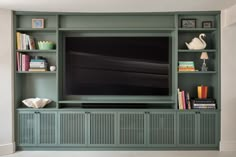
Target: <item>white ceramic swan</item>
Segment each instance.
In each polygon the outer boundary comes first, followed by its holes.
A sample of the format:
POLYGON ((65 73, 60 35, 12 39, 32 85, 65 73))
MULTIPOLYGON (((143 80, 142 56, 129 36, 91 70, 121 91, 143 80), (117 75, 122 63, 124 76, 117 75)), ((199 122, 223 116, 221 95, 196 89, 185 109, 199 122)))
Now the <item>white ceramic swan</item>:
POLYGON ((207 44, 206 43, 202 38, 202 37, 206 37, 207 36, 203 33, 202 32, 199 36, 199 38, 195 37, 194 37, 190 43, 185 42, 185 43, 188 48, 188 49, 193 50, 197 50, 204 49, 205 48, 207 44))

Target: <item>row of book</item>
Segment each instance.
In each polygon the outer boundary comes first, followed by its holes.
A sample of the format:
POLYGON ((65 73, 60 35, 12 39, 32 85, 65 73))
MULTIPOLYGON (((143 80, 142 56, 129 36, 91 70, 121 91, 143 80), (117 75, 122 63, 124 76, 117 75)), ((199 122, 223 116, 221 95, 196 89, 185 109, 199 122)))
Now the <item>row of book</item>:
POLYGON ((190 96, 189 92, 184 91, 180 91, 180 89, 178 89, 178 108, 181 110, 191 109, 191 105, 190 96))
POLYGON ((18 52, 16 54, 17 70, 18 71, 31 71, 40 72, 47 71, 47 60, 42 58, 38 59, 34 59, 29 56, 29 55, 18 52))
POLYGON ((216 109, 216 100, 212 98, 207 98, 203 99, 195 98, 190 99, 190 95, 189 92, 188 92, 178 89, 178 106, 179 110, 194 109, 216 109))
POLYGON ((192 61, 179 61, 178 64, 178 71, 181 71, 179 72, 184 71, 195 71, 195 69, 194 62, 192 61))
POLYGON ((28 35, 29 34, 25 34, 18 32, 16 34, 16 44, 17 50, 34 50, 35 48, 35 42, 32 36, 28 35))

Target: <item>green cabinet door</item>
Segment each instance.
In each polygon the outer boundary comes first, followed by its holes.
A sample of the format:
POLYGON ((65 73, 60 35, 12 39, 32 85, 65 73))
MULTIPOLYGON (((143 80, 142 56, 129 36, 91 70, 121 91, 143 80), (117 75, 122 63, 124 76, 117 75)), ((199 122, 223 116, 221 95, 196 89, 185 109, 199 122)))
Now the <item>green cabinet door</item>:
POLYGON ((88 114, 88 118, 89 134, 88 138, 89 144, 89 146, 95 146, 99 147, 106 146, 111 146, 115 144, 115 137, 116 131, 115 127, 116 125, 115 120, 116 114, 113 112, 91 112, 89 113, 88 114))
POLYGON ((47 145, 52 145, 56 144, 56 135, 57 137, 56 130, 56 112, 50 112, 40 111, 42 112, 36 111, 18 111, 17 122, 17 128, 18 132, 17 139, 17 145, 20 146, 26 146, 47 145))
POLYGON ((178 128, 177 135, 177 142, 179 147, 192 147, 197 145, 198 141, 198 137, 197 132, 198 130, 197 117, 195 112, 188 112, 182 111, 184 112, 178 112, 177 117, 178 128))
POLYGON ((199 144, 204 147, 218 147, 219 145, 219 130, 220 128, 218 124, 219 124, 219 112, 200 112, 198 116, 199 116, 199 144))
POLYGON ((207 111, 201 110, 203 111, 189 112, 179 112, 177 117, 178 127, 177 138, 178 136, 178 146, 183 147, 196 147, 200 148, 207 147, 213 147, 217 148, 219 144, 219 128, 218 124, 219 120, 219 113, 216 111, 207 111))
POLYGON ((175 147, 176 145, 176 135, 175 131, 176 125, 176 112, 171 112, 162 111, 158 112, 152 112, 148 114, 148 129, 147 134, 148 132, 147 138, 148 136, 148 142, 149 146, 158 147, 175 147))
POLYGON ((87 131, 86 116, 85 112, 64 111, 63 111, 58 113, 59 115, 59 143, 60 145, 71 146, 77 145, 75 146, 86 146, 87 142, 86 141, 87 135, 87 131))
POLYGON ((47 112, 43 111, 45 112, 40 112, 37 114, 39 122, 39 137, 38 144, 41 145, 53 145, 57 143, 56 136, 57 138, 57 130, 56 132, 57 121, 56 112, 47 112))
POLYGON ((36 141, 36 127, 37 129, 36 120, 36 114, 33 112, 22 111, 17 113, 17 138, 16 136, 17 141, 16 141, 18 146, 33 146, 37 144, 36 141))
POLYGON ((129 146, 134 147, 145 146, 146 142, 145 141, 146 136, 146 131, 145 127, 146 123, 146 117, 144 112, 119 112, 118 115, 118 132, 119 142, 118 142, 120 146, 129 146))

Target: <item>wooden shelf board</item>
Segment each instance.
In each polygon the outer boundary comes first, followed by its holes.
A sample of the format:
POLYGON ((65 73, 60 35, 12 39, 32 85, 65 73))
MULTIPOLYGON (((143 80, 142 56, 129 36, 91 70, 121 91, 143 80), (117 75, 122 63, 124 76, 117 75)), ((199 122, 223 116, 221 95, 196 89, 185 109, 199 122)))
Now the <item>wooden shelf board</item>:
POLYGON ((58 29, 54 28, 16 28, 16 31, 55 31, 58 29))
POLYGON ((199 71, 182 71, 180 72, 178 71, 179 74, 214 74, 217 72, 215 71, 205 71, 207 72, 199 71))
POLYGON ((54 49, 52 50, 41 50, 35 49, 37 50, 15 50, 18 52, 31 53, 55 53, 58 51, 54 49))
POLYGON ((192 50, 182 49, 178 49, 178 52, 185 52, 190 53, 188 52, 192 53, 199 52, 204 52, 202 51, 207 52, 216 52, 216 49, 210 49, 196 50, 192 50))
POLYGON ((56 71, 51 71, 53 72, 49 71, 43 72, 39 72, 25 71, 18 71, 15 73, 24 74, 35 74, 33 73, 38 74, 56 74, 56 71))
POLYGON ((178 28, 178 31, 182 32, 180 31, 185 32, 192 32, 197 31, 210 32, 218 30, 215 28, 178 28))
POLYGON ((113 27, 101 27, 103 28, 95 27, 75 27, 71 28, 59 28, 60 31, 74 31, 72 30, 77 31, 75 30, 82 31, 91 31, 95 30, 93 31, 105 30, 110 31, 108 30, 114 31, 112 30, 117 31, 123 30, 124 32, 125 30, 134 31, 138 30, 139 31, 150 31, 148 30, 155 31, 173 31, 176 29, 174 28, 163 28, 149 27, 137 28, 129 27, 131 28, 127 27, 122 27, 124 28, 120 27, 119 28, 113 27))
POLYGON ((60 104, 71 104, 75 103, 73 104, 80 103, 135 103, 133 104, 137 103, 141 103, 154 104, 172 104, 176 103, 173 101, 163 100, 157 101, 159 100, 62 100, 64 101, 59 101, 60 104))

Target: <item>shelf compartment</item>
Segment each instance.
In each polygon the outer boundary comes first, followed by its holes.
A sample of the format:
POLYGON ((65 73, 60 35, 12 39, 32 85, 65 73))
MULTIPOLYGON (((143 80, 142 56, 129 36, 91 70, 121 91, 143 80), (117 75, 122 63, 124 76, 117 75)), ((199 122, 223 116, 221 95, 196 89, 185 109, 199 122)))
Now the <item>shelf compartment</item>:
POLYGON ((71 28, 59 28, 59 31, 173 31, 176 29, 174 28, 163 28, 147 27, 138 28, 126 27, 119 28, 117 27, 101 27, 103 28, 95 27, 73 27, 71 28))

